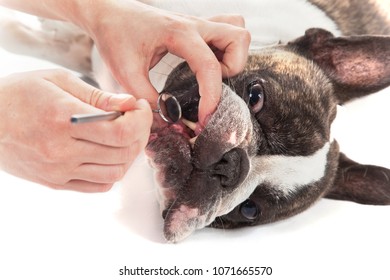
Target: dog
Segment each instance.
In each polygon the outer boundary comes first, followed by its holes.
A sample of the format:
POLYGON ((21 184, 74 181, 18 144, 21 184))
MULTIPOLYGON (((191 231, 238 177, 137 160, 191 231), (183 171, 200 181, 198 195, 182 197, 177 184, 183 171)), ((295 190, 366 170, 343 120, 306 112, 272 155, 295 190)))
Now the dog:
MULTIPOLYGON (((164 9, 205 17, 223 13, 238 13, 242 15, 252 36, 251 49, 245 69, 238 75, 224 80, 221 99, 216 111, 202 130, 197 129, 199 96, 197 81, 186 63, 169 54, 150 73, 151 81, 160 92, 168 92, 177 98, 183 110, 183 120, 178 123, 152 129, 146 153, 156 173, 158 197, 164 222, 164 235, 169 242, 178 242, 189 236, 194 231, 207 226, 224 229, 265 224, 288 218, 307 209, 322 197, 352 201, 365 204, 390 205, 390 170, 380 166, 366 165, 354 162, 341 152, 332 134, 332 126, 337 113, 337 107, 349 101, 378 91, 390 85, 390 22, 389 5, 385 1, 341 0, 332 1, 318 0, 254 0, 234 1, 178 0, 166 1, 152 0, 143 2, 164 9)), ((121 91, 92 47, 93 43, 87 35, 78 30, 66 33, 57 43, 68 47, 60 49, 67 54, 50 59, 96 80, 102 89, 121 91)), ((8 46, 18 44, 22 36, 18 28, 18 36, 7 30, 8 46)), ((31 48, 40 49, 38 40, 20 51, 31 55, 31 48)), ((50 41, 50 36, 45 32, 39 35, 50 41)), ((63 29, 57 28, 57 40, 63 29)))

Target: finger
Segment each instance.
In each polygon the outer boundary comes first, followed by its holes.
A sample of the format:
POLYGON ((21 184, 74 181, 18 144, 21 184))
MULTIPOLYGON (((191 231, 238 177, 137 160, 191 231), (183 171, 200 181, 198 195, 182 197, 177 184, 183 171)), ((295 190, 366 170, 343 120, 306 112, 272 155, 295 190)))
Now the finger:
POLYGON ((143 143, 146 141, 137 141, 133 143, 127 147, 114 147, 98 144, 91 142, 82 140, 78 140, 75 142, 74 149, 70 152, 72 153, 71 157, 74 162, 83 162, 97 164, 104 164, 109 165, 124 164, 133 162, 134 160, 144 147, 146 144, 143 143))
POLYGON ((181 40, 179 39, 173 44, 167 47, 170 52, 186 60, 192 71, 195 75, 199 85, 199 93, 201 97, 199 107, 199 122, 204 125, 207 117, 215 111, 220 99, 222 88, 222 78, 220 65, 217 59, 209 47, 200 36, 194 36, 190 38, 187 37, 181 40))
POLYGON ((234 14, 221 14, 223 15, 218 15, 208 18, 209 22, 210 21, 221 23, 225 23, 237 26, 238 27, 244 28, 245 26, 245 20, 243 16, 242 15, 234 14))
POLYGON ((202 27, 200 31, 204 40, 216 50, 216 55, 219 59, 223 76, 226 77, 234 76, 242 71, 247 60, 249 47, 251 38, 250 34, 247 30, 223 23, 217 23, 211 28, 204 28, 202 27))
POLYGON ((73 171, 72 175, 72 180, 81 181, 85 181, 93 183, 104 184, 112 184, 122 179, 131 164, 113 165, 107 165, 87 164, 83 164, 73 171))
POLYGON ((106 192, 110 190, 114 184, 112 183, 106 184, 102 184, 85 181, 79 180, 72 180, 63 185, 58 185, 49 183, 45 184, 54 189, 61 190, 68 190, 81 192, 88 193, 93 193, 106 192))
POLYGON ((71 94, 83 102, 88 104, 94 107, 101 109, 105 111, 126 111, 134 109, 136 100, 132 95, 123 93, 121 94, 105 92, 86 83, 77 77, 72 74, 65 71, 60 70, 58 71, 53 71, 52 75, 47 78, 54 83, 63 90, 71 94))
POLYGON ((112 121, 102 121, 93 123, 71 124, 70 127, 70 133, 73 138, 113 147, 127 147, 138 141, 145 142, 149 135, 152 122, 152 114, 148 102, 144 100, 137 100, 135 109, 127 112, 123 115, 112 121))
POLYGON ((149 68, 152 67, 151 63, 157 63, 155 62, 147 61, 147 57, 141 57, 138 53, 137 56, 127 58, 128 63, 121 68, 120 71, 113 71, 115 76, 118 81, 124 88, 138 99, 145 99, 149 102, 154 110, 157 102, 158 94, 156 90, 152 85, 149 79, 149 68))

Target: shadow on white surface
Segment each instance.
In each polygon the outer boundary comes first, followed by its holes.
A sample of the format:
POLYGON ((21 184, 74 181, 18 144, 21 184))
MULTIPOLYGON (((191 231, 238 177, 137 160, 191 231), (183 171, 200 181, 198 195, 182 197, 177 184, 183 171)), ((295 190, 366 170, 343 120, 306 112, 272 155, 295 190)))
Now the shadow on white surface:
POLYGON ((147 163, 146 158, 142 155, 137 160, 122 181, 122 186, 120 191, 121 195, 121 202, 122 206, 118 213, 119 220, 131 231, 151 241, 161 243, 165 243, 162 232, 163 222, 157 201, 153 183, 152 172, 147 163))

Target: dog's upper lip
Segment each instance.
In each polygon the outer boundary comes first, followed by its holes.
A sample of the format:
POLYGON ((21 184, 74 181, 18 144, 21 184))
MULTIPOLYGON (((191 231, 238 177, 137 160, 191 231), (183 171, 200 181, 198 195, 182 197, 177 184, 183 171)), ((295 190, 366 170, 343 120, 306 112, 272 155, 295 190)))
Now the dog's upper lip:
POLYGON ((165 135, 167 130, 171 130, 171 131, 182 135, 189 140, 191 145, 193 146, 196 139, 199 134, 204 130, 204 126, 199 123, 201 122, 193 122, 182 117, 178 122, 174 123, 168 123, 161 119, 161 117, 155 113, 151 130, 151 135, 148 142, 150 142, 161 136, 165 135))
POLYGON ((202 131, 203 130, 199 123, 194 123, 184 119, 179 122, 174 124, 168 124, 157 129, 151 132, 149 139, 149 144, 156 140, 157 139, 166 135, 170 133, 175 133, 187 140, 192 148, 193 149, 196 141, 198 137, 202 131))

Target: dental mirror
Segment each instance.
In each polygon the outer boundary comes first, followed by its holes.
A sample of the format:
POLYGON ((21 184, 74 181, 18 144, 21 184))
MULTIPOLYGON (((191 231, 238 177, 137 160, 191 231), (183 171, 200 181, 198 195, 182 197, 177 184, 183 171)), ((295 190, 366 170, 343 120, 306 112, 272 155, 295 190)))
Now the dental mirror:
POLYGON ((177 99, 172 95, 168 93, 163 93, 159 95, 157 102, 157 110, 152 110, 153 112, 158 113, 165 122, 170 123, 175 123, 181 119, 182 115, 181 107, 177 99))
MULTIPOLYGON (((182 115, 181 107, 177 99, 172 95, 168 93, 161 93, 158 98, 157 103, 157 109, 151 110, 155 113, 158 113, 163 120, 168 123, 175 123, 181 119, 182 115)), ((93 122, 98 121, 109 120, 113 120, 124 114, 124 112, 114 111, 112 112, 107 112, 95 114, 76 114, 71 117, 70 121, 75 124, 93 122)))

